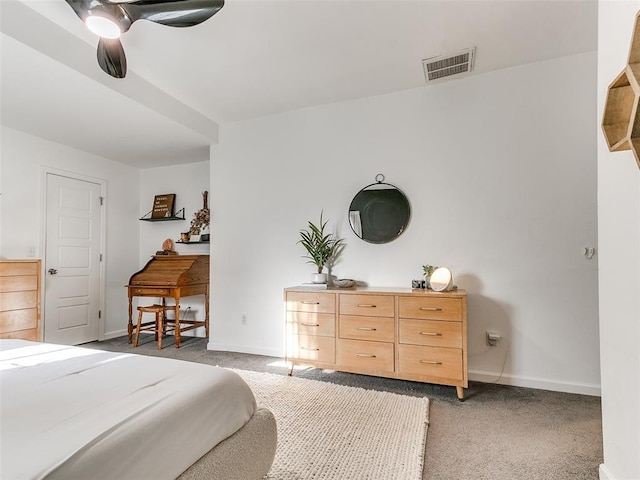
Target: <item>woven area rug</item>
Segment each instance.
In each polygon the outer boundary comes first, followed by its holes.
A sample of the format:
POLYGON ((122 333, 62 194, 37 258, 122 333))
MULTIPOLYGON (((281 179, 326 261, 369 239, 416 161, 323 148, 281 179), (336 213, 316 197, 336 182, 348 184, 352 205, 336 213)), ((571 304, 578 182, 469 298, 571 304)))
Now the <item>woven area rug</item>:
POLYGON ((429 410, 429 399, 419 398, 273 374, 234 370, 243 377, 252 389, 259 405, 270 409, 276 418, 278 431, 278 445, 272 469, 266 478, 272 480, 347 480, 373 479, 378 480, 421 480, 429 410))

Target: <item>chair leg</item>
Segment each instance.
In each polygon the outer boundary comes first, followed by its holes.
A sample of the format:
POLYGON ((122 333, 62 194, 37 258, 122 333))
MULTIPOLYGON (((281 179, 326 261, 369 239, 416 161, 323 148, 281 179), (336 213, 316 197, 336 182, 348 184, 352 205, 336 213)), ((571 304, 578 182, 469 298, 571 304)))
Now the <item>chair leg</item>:
POLYGON ((162 325, 162 329, 163 335, 166 334, 167 330, 167 321, 166 310, 163 309, 162 316, 162 321, 163 321, 162 325))
POLYGON ((157 339, 158 347, 157 345, 158 350, 162 350, 163 323, 164 325, 163 318, 163 312, 161 311, 157 311, 156 314, 156 326, 155 330, 156 330, 157 339))
POLYGON ((141 311, 140 310, 138 317, 137 325, 135 334, 134 343, 134 347, 138 346, 139 335, 142 321, 143 312, 141 311))

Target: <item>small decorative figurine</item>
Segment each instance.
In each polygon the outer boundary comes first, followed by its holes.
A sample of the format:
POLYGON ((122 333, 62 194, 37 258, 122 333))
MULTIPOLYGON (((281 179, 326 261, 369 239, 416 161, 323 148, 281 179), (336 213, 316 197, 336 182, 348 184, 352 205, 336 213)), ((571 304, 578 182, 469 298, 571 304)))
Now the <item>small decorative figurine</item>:
POLYGON ((175 244, 173 240, 169 238, 168 238, 163 242, 162 246, 162 250, 156 252, 156 255, 174 255, 178 253, 174 251, 175 245, 175 244))

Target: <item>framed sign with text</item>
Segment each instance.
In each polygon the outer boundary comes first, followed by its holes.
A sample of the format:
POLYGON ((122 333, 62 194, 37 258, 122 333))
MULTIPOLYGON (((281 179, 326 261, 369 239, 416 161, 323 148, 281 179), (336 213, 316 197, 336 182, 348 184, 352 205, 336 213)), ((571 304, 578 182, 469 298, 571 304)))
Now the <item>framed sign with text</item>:
POLYGON ((174 214, 174 210, 175 194, 164 194, 160 195, 155 195, 154 200, 151 218, 163 218, 172 217, 174 214))

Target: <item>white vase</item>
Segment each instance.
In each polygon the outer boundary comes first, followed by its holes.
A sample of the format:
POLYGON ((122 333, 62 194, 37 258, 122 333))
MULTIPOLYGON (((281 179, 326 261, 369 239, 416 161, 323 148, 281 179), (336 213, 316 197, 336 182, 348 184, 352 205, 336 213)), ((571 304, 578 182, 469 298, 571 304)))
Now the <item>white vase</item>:
POLYGON ((327 274, 325 273, 313 273, 311 276, 312 283, 319 284, 323 284, 327 283, 327 274))
POLYGON ((200 235, 200 240, 204 242, 208 242, 210 239, 210 227, 208 226, 204 226, 206 227, 202 227, 200 231, 201 237, 200 235))

